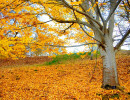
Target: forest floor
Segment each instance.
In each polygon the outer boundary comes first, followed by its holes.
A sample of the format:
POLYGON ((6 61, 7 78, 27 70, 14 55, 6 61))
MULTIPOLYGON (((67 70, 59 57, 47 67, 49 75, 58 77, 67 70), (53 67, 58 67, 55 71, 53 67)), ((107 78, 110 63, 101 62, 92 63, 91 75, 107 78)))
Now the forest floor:
POLYGON ((101 88, 102 80, 102 61, 100 57, 96 60, 91 60, 87 58, 82 59, 70 60, 65 63, 50 65, 43 65, 42 63, 45 61, 50 61, 51 59, 47 57, 42 57, 37 60, 38 58, 31 60, 30 58, 26 58, 26 60, 19 61, 20 63, 16 61, 11 60, 11 61, 7 60, 5 61, 1 60, 0 75, 0 100, 129 100, 130 98, 130 55, 124 54, 118 54, 116 58, 117 59, 118 73, 119 78, 120 86, 122 86, 117 89, 111 90, 106 90, 101 88), (12 66, 11 64, 12 61, 12 66))

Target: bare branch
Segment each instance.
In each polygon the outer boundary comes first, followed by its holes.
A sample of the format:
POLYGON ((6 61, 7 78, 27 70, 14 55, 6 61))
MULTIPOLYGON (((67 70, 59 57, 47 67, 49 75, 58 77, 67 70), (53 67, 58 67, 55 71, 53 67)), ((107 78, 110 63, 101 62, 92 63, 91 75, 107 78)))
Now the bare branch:
POLYGON ((103 23, 104 23, 104 19, 100 11, 98 4, 97 5, 97 10, 100 17, 103 23))
POLYGON ((63 32, 64 32, 73 26, 74 23, 73 23, 69 25, 70 26, 63 30, 63 32))
POLYGON ((24 2, 24 1, 17 5, 14 8, 11 8, 11 9, 15 9, 21 5, 22 5, 22 4, 25 5, 27 2, 24 2), (24 3, 24 4, 23 3, 24 3))
POLYGON ((129 12, 126 10, 128 10, 124 2, 125 1, 122 1, 124 5, 125 10, 127 15, 126 16, 128 19, 129 21, 129 12))
POLYGON ((103 25, 99 24, 101 23, 99 22, 92 17, 88 14, 77 9, 70 5, 64 0, 61 1, 69 8, 81 14, 86 16, 86 17, 90 19, 96 23, 101 27, 103 25))
POLYGON ((78 45, 66 46, 54 45, 44 45, 46 46, 59 47, 77 47, 87 45, 93 45, 98 43, 87 43, 85 44, 78 45))
POLYGON ((130 29, 129 29, 122 38, 119 42, 115 47, 116 50, 118 50, 124 42, 129 34, 130 34, 130 29))
POLYGON ((121 35, 123 36, 122 32, 118 23, 118 28, 121 35))
MULTIPOLYGON (((86 43, 78 45, 69 45, 65 46, 59 45, 52 45, 48 43, 42 44, 44 45, 37 43, 39 44, 35 43, 24 43, 22 42, 22 44, 26 44, 25 45, 29 44, 33 44, 41 46, 45 46, 58 47, 68 48, 69 47, 78 47, 88 45, 93 45, 98 43, 86 43)), ((17 43, 21 43, 21 42, 16 41, 17 43)))
MULTIPOLYGON (((90 20, 90 19, 88 19, 90 24, 93 26, 91 29, 93 29, 94 30, 94 28, 99 31, 99 34, 102 38, 103 32, 100 29, 97 28, 93 22, 93 21, 90 20), (93 27, 95 27, 93 28, 93 27)), ((79 5, 86 14, 85 8, 81 4, 79 5)), ((93 2, 93 0, 90 1, 93 2)), ((95 19, 98 20, 98 18, 95 19)), ((99 14, 99 13, 98 13, 99 14)), ((87 18, 87 17, 86 17, 87 18)), ((102 26, 101 26, 102 27, 102 26)))
POLYGON ((29 27, 32 27, 38 24, 43 24, 51 21, 53 20, 50 20, 45 22, 39 23, 37 23, 29 26, 23 27, 17 29, 17 28, 13 30, 18 30, 25 29, 29 27))
POLYGON ((113 38, 121 37, 123 35, 115 35, 117 36, 113 36, 113 38))
POLYGON ((120 4, 121 0, 119 0, 114 8, 109 14, 106 20, 104 21, 107 22, 108 22, 108 21, 116 9, 119 4, 120 4))
POLYGON ((126 0, 129 7, 130 9, 130 5, 128 0, 126 0))
POLYGON ((14 38, 17 36, 18 32, 16 32, 14 38))
POLYGON ((128 44, 123 44, 123 46, 126 45, 130 45, 130 43, 128 44))
MULTIPOLYGON (((81 28, 87 35, 100 43, 102 43, 100 41, 91 36, 85 31, 80 23, 78 23, 81 28)), ((74 11, 73 9, 73 11, 74 15, 76 20, 78 21, 79 20, 76 15, 74 11)))
POLYGON ((96 41, 102 44, 101 42, 88 34, 80 24, 79 24, 82 30, 90 37, 96 41))
POLYGON ((55 21, 60 23, 79 23, 85 25, 86 25, 91 28, 92 28, 92 25, 91 25, 86 22, 78 20, 79 21, 77 22, 77 20, 66 20, 58 19, 54 18, 48 14, 51 19, 55 21))
MULTIPOLYGON (((80 23, 78 23, 81 28, 88 36, 102 44, 101 42, 88 34, 84 29, 80 23)), ((74 15, 76 20, 78 21, 79 20, 76 15, 74 11, 73 9, 73 11, 74 15)))

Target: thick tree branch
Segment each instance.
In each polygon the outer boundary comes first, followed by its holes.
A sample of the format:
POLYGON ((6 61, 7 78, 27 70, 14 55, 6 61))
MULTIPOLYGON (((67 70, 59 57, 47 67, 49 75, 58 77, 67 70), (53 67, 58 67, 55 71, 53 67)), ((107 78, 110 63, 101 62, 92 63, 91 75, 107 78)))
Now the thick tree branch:
POLYGON ((86 16, 86 17, 90 19, 96 23, 101 27, 103 26, 99 23, 101 22, 99 22, 92 17, 88 14, 79 10, 68 4, 65 0, 61 0, 66 6, 67 7, 81 14, 86 16))
POLYGON ((104 21, 107 22, 108 22, 110 18, 118 6, 120 4, 121 0, 119 0, 114 8, 109 14, 106 20, 104 21))
MULTIPOLYGON (((100 43, 102 43, 96 39, 88 34, 84 29, 80 23, 78 23, 80 27, 87 35, 100 43)), ((73 9, 73 11, 74 15, 76 20, 78 21, 79 20, 76 15, 74 11, 73 9)))
MULTIPOLYGON (((81 29, 90 37, 96 41, 100 43, 98 43, 99 46, 99 44, 103 46, 103 44, 98 40, 88 34, 84 29, 80 23, 78 23, 81 29)), ((76 20, 78 21, 79 20, 76 15, 74 11, 73 9, 73 11, 74 15, 76 20)))
POLYGON ((98 4, 97 5, 97 10, 100 17, 103 23, 104 23, 104 19, 100 11, 98 4))
POLYGON ((81 28, 85 33, 87 35, 93 39, 101 44, 103 44, 101 42, 88 34, 80 24, 79 24, 81 28))
POLYGON ((92 28, 92 25, 91 25, 86 22, 78 20, 79 21, 75 20, 66 20, 58 19, 54 18, 48 14, 49 17, 53 20, 60 23, 79 23, 87 26, 91 28, 92 28))
MULTIPOLYGON (((103 36, 103 32, 98 28, 97 27, 91 19, 88 19, 89 23, 94 27, 90 28, 93 30, 97 29, 95 30, 99 31, 99 35, 102 37, 103 36)), ((80 6, 85 13, 86 13, 84 6, 80 4, 79 6, 80 6)), ((99 1, 96 1, 94 2, 91 0, 91 3, 93 3, 93 4, 97 2, 99 1)), ((99 18, 96 17, 96 20, 99 21, 99 18)), ((97 11, 97 16, 99 14, 97 11)), ((96 12, 96 9, 95 10, 96 12)), ((86 18, 87 18, 87 17, 86 16, 86 18)), ((102 26, 101 25, 101 27, 102 27, 102 26)))
POLYGON ((122 38, 119 42, 115 47, 115 50, 118 50, 124 42, 129 34, 130 34, 130 29, 129 29, 122 38))
MULTIPOLYGON (((95 40, 100 43, 102 46, 103 44, 98 40, 91 36, 84 29, 80 23, 79 25, 83 31, 85 32, 89 37, 93 38, 95 40)), ((100 34, 99 35, 102 37, 102 35, 103 34, 102 31, 99 30, 97 27, 94 25, 93 22, 90 21, 91 24, 92 24, 92 26, 93 26, 91 29, 94 29, 94 28, 99 31, 100 34), (93 27, 95 27, 93 28, 93 27)), ((75 13, 74 13, 76 20, 78 20, 78 18, 76 16, 75 13)), ((83 10, 84 11, 85 10, 83 6, 81 5, 81 7, 83 10)), ((74 12, 74 10, 73 11, 74 12)))
MULTIPOLYGON (((79 20, 78 21, 78 22, 77 21, 77 20, 66 20, 53 18, 50 14, 47 14, 51 19, 57 22, 62 23, 79 23, 80 24, 85 25, 90 28, 93 29, 94 26, 86 22, 79 20)), ((71 9, 72 7, 72 10, 78 12, 77 9, 73 8, 74 7, 70 5, 64 0, 58 0, 57 1, 61 3, 59 4, 65 5, 63 6, 67 7, 71 9)), ((91 17, 87 14, 85 12, 79 11, 80 12, 82 13, 80 14, 86 15, 86 18, 90 17, 90 21, 91 19, 91 18, 96 21, 97 21, 98 24, 101 28, 102 26, 98 21, 91 17)), ((99 33, 103 33, 99 30, 98 29, 99 33)), ((42 3, 39 4, 42 5, 44 7, 42 3)))

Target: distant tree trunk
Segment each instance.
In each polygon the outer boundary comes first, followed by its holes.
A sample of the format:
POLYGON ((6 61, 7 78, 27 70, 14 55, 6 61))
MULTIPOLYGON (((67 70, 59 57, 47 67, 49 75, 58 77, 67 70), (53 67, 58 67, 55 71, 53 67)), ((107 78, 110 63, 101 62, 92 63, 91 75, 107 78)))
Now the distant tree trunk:
POLYGON ((105 47, 104 49, 100 47, 100 50, 103 62, 103 78, 102 87, 105 88, 107 87, 105 86, 110 86, 112 88, 117 88, 115 87, 119 85, 118 78, 117 69, 115 55, 115 51, 114 51, 112 39, 108 36, 110 35, 105 35, 105 40, 104 38, 105 42, 105 47))
POLYGON ((91 48, 91 53, 90 60, 93 60, 93 45, 91 48))

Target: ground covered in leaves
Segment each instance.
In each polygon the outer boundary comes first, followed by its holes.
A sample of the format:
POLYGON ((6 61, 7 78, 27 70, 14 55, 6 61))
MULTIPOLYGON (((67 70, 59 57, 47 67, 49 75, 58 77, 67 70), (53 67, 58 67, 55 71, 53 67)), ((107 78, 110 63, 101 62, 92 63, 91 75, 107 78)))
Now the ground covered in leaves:
POLYGON ((46 56, 42 57, 44 56, 39 57, 41 56, 37 57, 30 57, 22 58, 17 60, 7 59, 0 59, 0 67, 3 66, 16 66, 23 65, 24 66, 25 65, 29 65, 38 64, 42 63, 46 61, 51 61, 51 58, 50 58, 46 56))
POLYGON ((97 61, 97 65, 95 67, 96 61, 96 60, 90 60, 85 58, 83 59, 78 59, 69 61, 65 64, 47 65, 46 66, 41 64, 35 65, 26 66, 8 67, 0 67, 0 100, 128 100, 130 95, 130 62, 130 56, 126 55, 119 55, 117 58, 117 63, 119 76, 119 80, 120 84, 123 87, 119 87, 119 89, 111 90, 106 90, 101 88, 102 76, 102 62, 100 58, 97 61))

